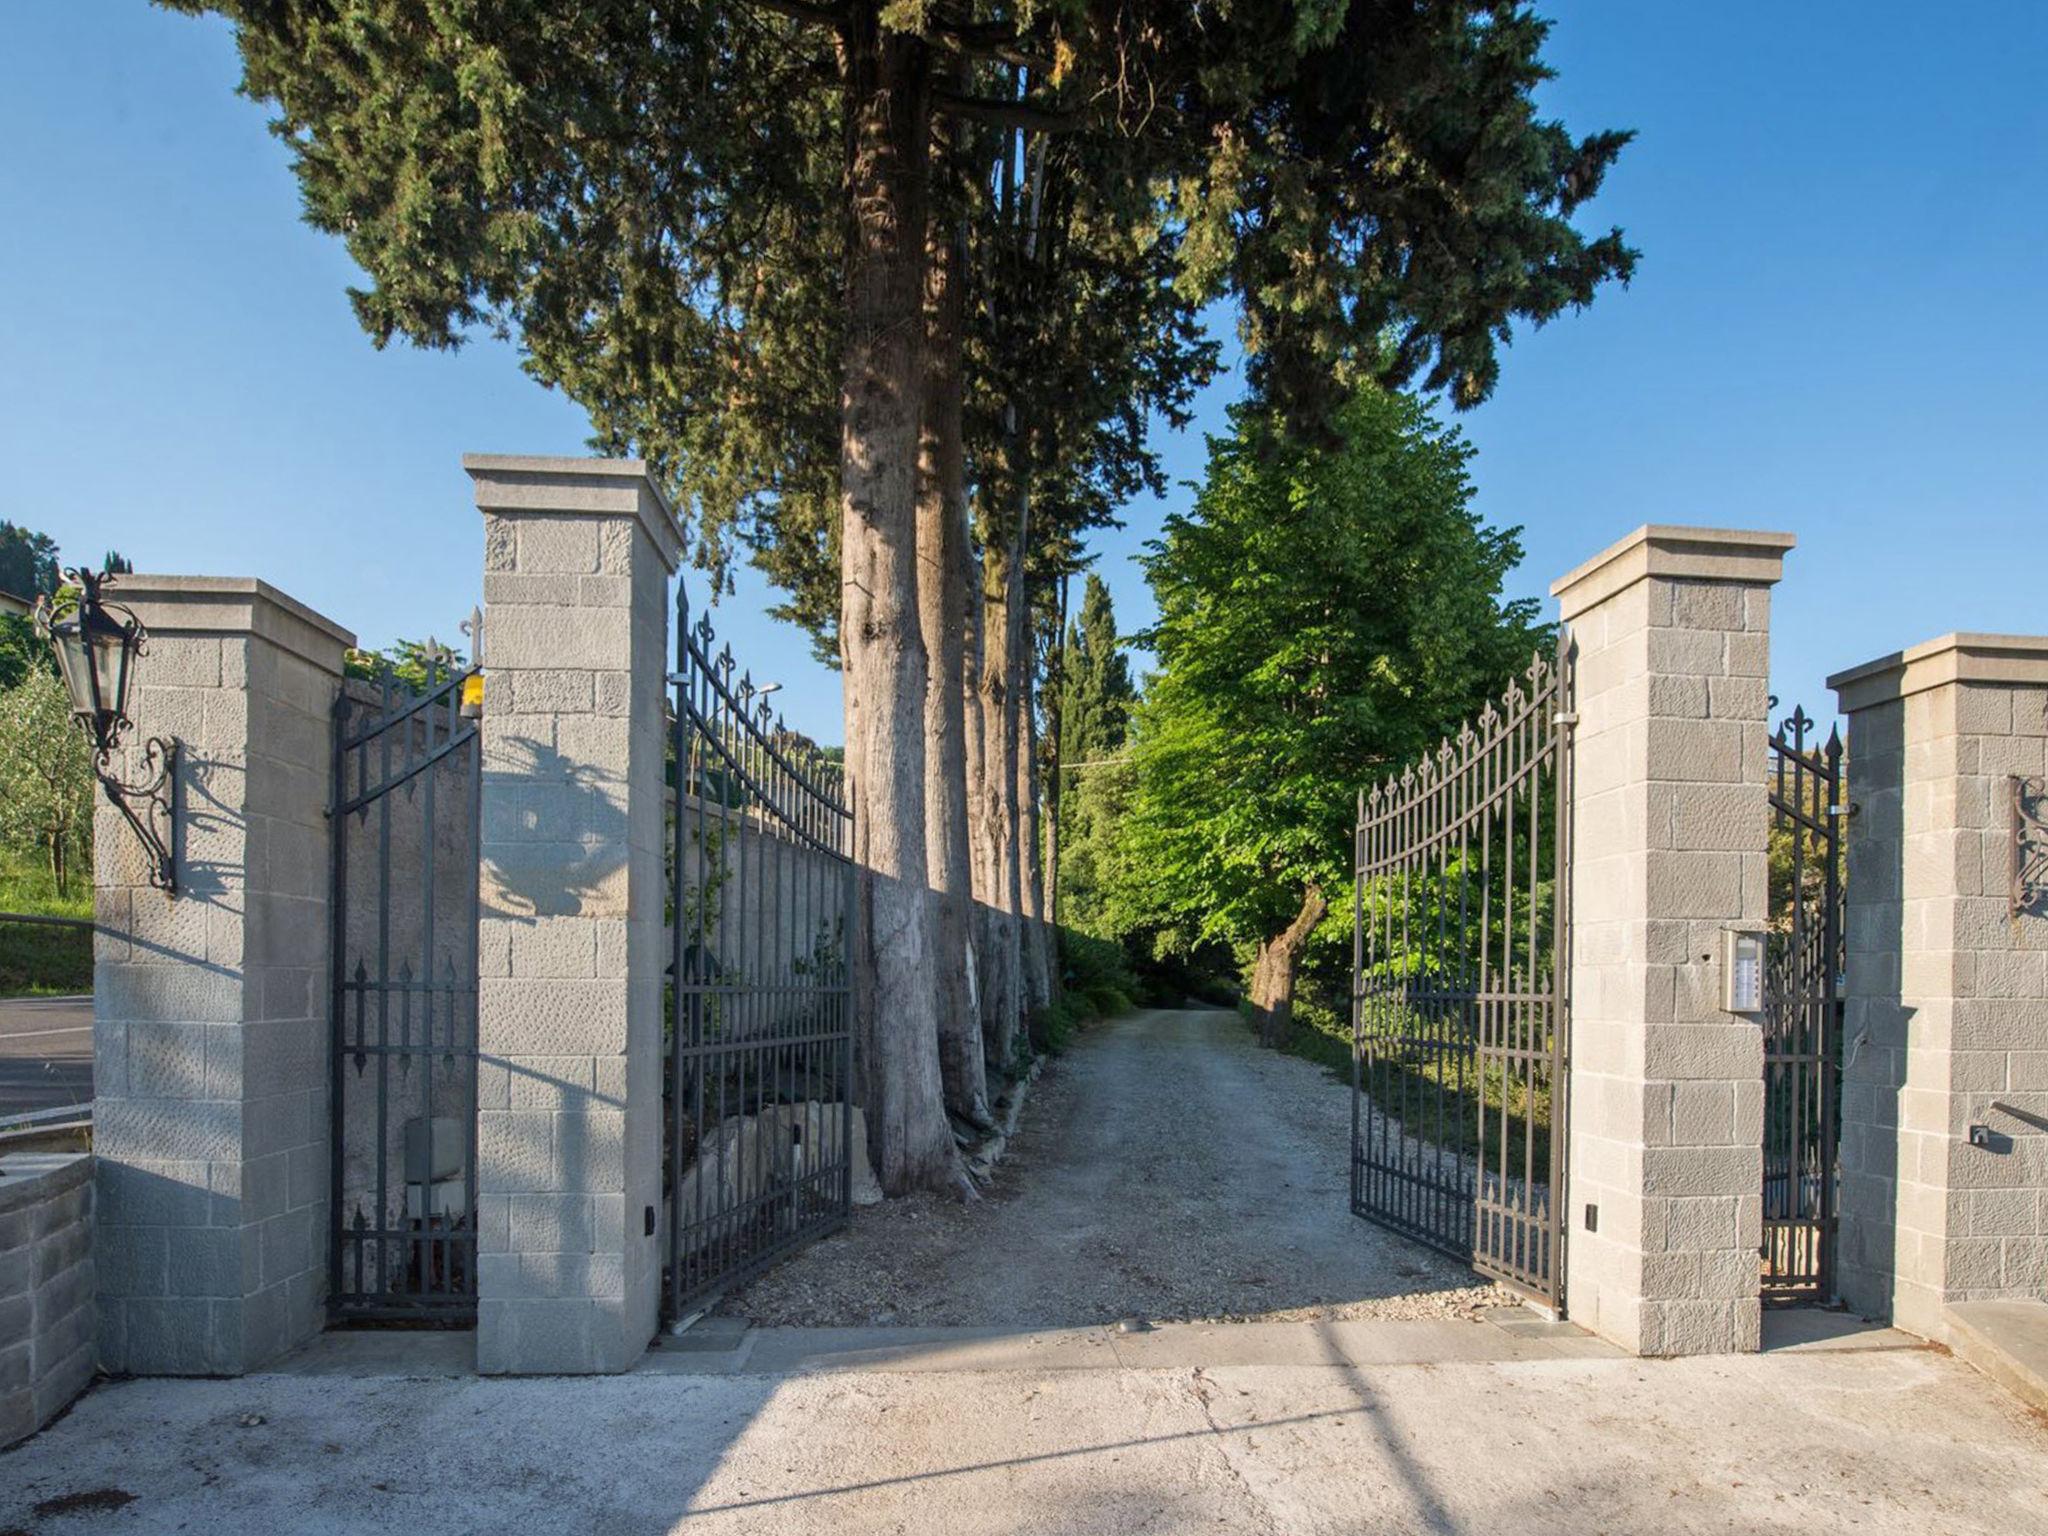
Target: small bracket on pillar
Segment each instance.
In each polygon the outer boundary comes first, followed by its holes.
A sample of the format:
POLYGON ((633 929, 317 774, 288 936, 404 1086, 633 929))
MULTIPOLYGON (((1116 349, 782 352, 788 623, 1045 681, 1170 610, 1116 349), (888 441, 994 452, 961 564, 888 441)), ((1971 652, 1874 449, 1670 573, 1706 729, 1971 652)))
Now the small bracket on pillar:
POLYGON ((2011 820, 2009 917, 2016 920, 2025 915, 2048 916, 2048 779, 2014 776, 2009 779, 2011 820))

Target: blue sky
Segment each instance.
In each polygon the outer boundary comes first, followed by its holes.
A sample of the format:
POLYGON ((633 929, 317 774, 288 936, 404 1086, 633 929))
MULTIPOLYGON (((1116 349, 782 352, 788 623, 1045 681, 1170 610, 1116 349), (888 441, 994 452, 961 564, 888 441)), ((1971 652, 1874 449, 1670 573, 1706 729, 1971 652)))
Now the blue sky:
MULTIPOLYGON (((1645 256, 1635 285, 1514 344, 1495 400, 1465 416, 1485 516, 1527 529, 1516 593, 1544 594, 1551 579, 1643 521, 1790 529, 1800 537, 1775 607, 1775 685, 1782 696, 1824 706, 1825 674, 1952 629, 2048 632, 2040 551, 2048 519, 2048 97, 2048 6, 2026 0, 1948 8, 1851 0, 1677 5, 1620 0, 1551 0, 1553 82, 1544 105, 1578 130, 1622 125, 1640 131, 1587 219, 1622 224, 1645 256)), ((481 531, 458 460, 464 451, 584 452, 581 411, 525 378, 510 348, 481 342, 453 355, 372 349, 343 298, 353 270, 339 244, 300 225, 296 190, 259 107, 232 94, 238 70, 228 29, 123 0, 9 0, 0 98, 0 516, 50 531, 73 557, 118 547, 147 569, 260 575, 379 643, 433 631, 448 639, 480 591, 481 531)), ((718 622, 758 677, 784 680, 791 724, 839 739, 838 685, 794 634, 761 617, 762 586, 747 579, 718 622)), ((1097 541, 1126 628, 1151 612, 1134 556, 1184 490, 1097 541)), ((1234 386, 1225 380, 1165 457, 1177 480, 1193 479, 1234 386)))

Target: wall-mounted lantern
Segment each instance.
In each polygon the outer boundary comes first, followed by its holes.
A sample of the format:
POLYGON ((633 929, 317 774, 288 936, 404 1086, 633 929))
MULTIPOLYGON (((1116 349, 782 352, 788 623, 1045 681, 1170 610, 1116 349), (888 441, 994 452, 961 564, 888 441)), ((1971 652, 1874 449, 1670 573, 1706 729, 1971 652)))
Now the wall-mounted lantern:
POLYGON ((145 850, 151 885, 175 896, 175 770, 179 745, 175 738, 156 737, 144 742, 142 779, 126 784, 112 774, 113 755, 133 725, 127 710, 139 660, 146 651, 147 634, 140 620, 126 607, 104 601, 101 590, 115 582, 114 574, 66 570, 58 593, 39 598, 34 615, 37 633, 52 642, 75 716, 93 747, 96 774, 108 798, 135 831, 145 850))

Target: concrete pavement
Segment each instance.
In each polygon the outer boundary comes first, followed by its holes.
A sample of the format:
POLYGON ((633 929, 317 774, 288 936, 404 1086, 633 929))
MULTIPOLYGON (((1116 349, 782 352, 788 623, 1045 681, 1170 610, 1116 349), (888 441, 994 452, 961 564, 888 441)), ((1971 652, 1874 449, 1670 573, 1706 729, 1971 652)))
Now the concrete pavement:
POLYGON ((484 1531, 833 1533, 1360 1532, 2035 1532, 2048 1526, 2048 1428, 1963 1364, 1884 1331, 1812 1336, 1759 1356, 1642 1362, 1511 1320, 1511 1327, 1451 1322, 1303 1323, 1170 1328, 1132 1337, 1105 1330, 724 1330, 689 1348, 674 1340, 631 1376, 595 1379, 483 1379, 459 1374, 462 1335, 363 1335, 381 1376, 322 1375, 352 1343, 324 1341, 286 1371, 231 1381, 136 1381, 103 1385, 58 1424, 0 1459, 0 1529, 259 1532, 484 1531))

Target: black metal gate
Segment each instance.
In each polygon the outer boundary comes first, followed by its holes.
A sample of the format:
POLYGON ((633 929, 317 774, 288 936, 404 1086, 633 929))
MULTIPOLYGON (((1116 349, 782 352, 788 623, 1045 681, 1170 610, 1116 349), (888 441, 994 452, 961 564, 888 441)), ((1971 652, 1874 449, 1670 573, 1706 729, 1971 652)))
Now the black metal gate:
POLYGON ((470 671, 455 671, 430 651, 419 688, 404 687, 385 666, 375 684, 347 681, 335 706, 332 805, 330 1310, 339 1318, 413 1319, 458 1325, 473 1322, 476 1308, 476 1207, 477 926, 480 777, 477 721, 463 704, 470 671))
POLYGON ((679 594, 672 815, 672 950, 667 1075, 668 1307, 673 1317, 711 1291, 739 1283, 795 1248, 842 1225, 850 1211, 853 1139, 862 1133, 853 1104, 853 1000, 847 943, 852 917, 851 824, 840 767, 773 714, 767 689, 735 673, 730 647, 711 653, 715 638, 707 616, 693 627, 679 594))
POLYGON ((1838 1083, 1843 951, 1843 750, 1838 730, 1824 744, 1808 745, 1815 726, 1800 708, 1771 737, 1769 798, 1772 820, 1769 854, 1769 926, 1764 983, 1765 1091, 1762 1275, 1766 1300, 1828 1300, 1832 1295, 1837 1183, 1838 1083))
POLYGON ((1537 654, 1519 683, 1420 763, 1361 796, 1356 851, 1353 1031, 1352 1208, 1357 1214, 1470 1261, 1477 1269, 1553 1306, 1560 1304, 1568 931, 1570 682, 1568 661, 1537 654))

